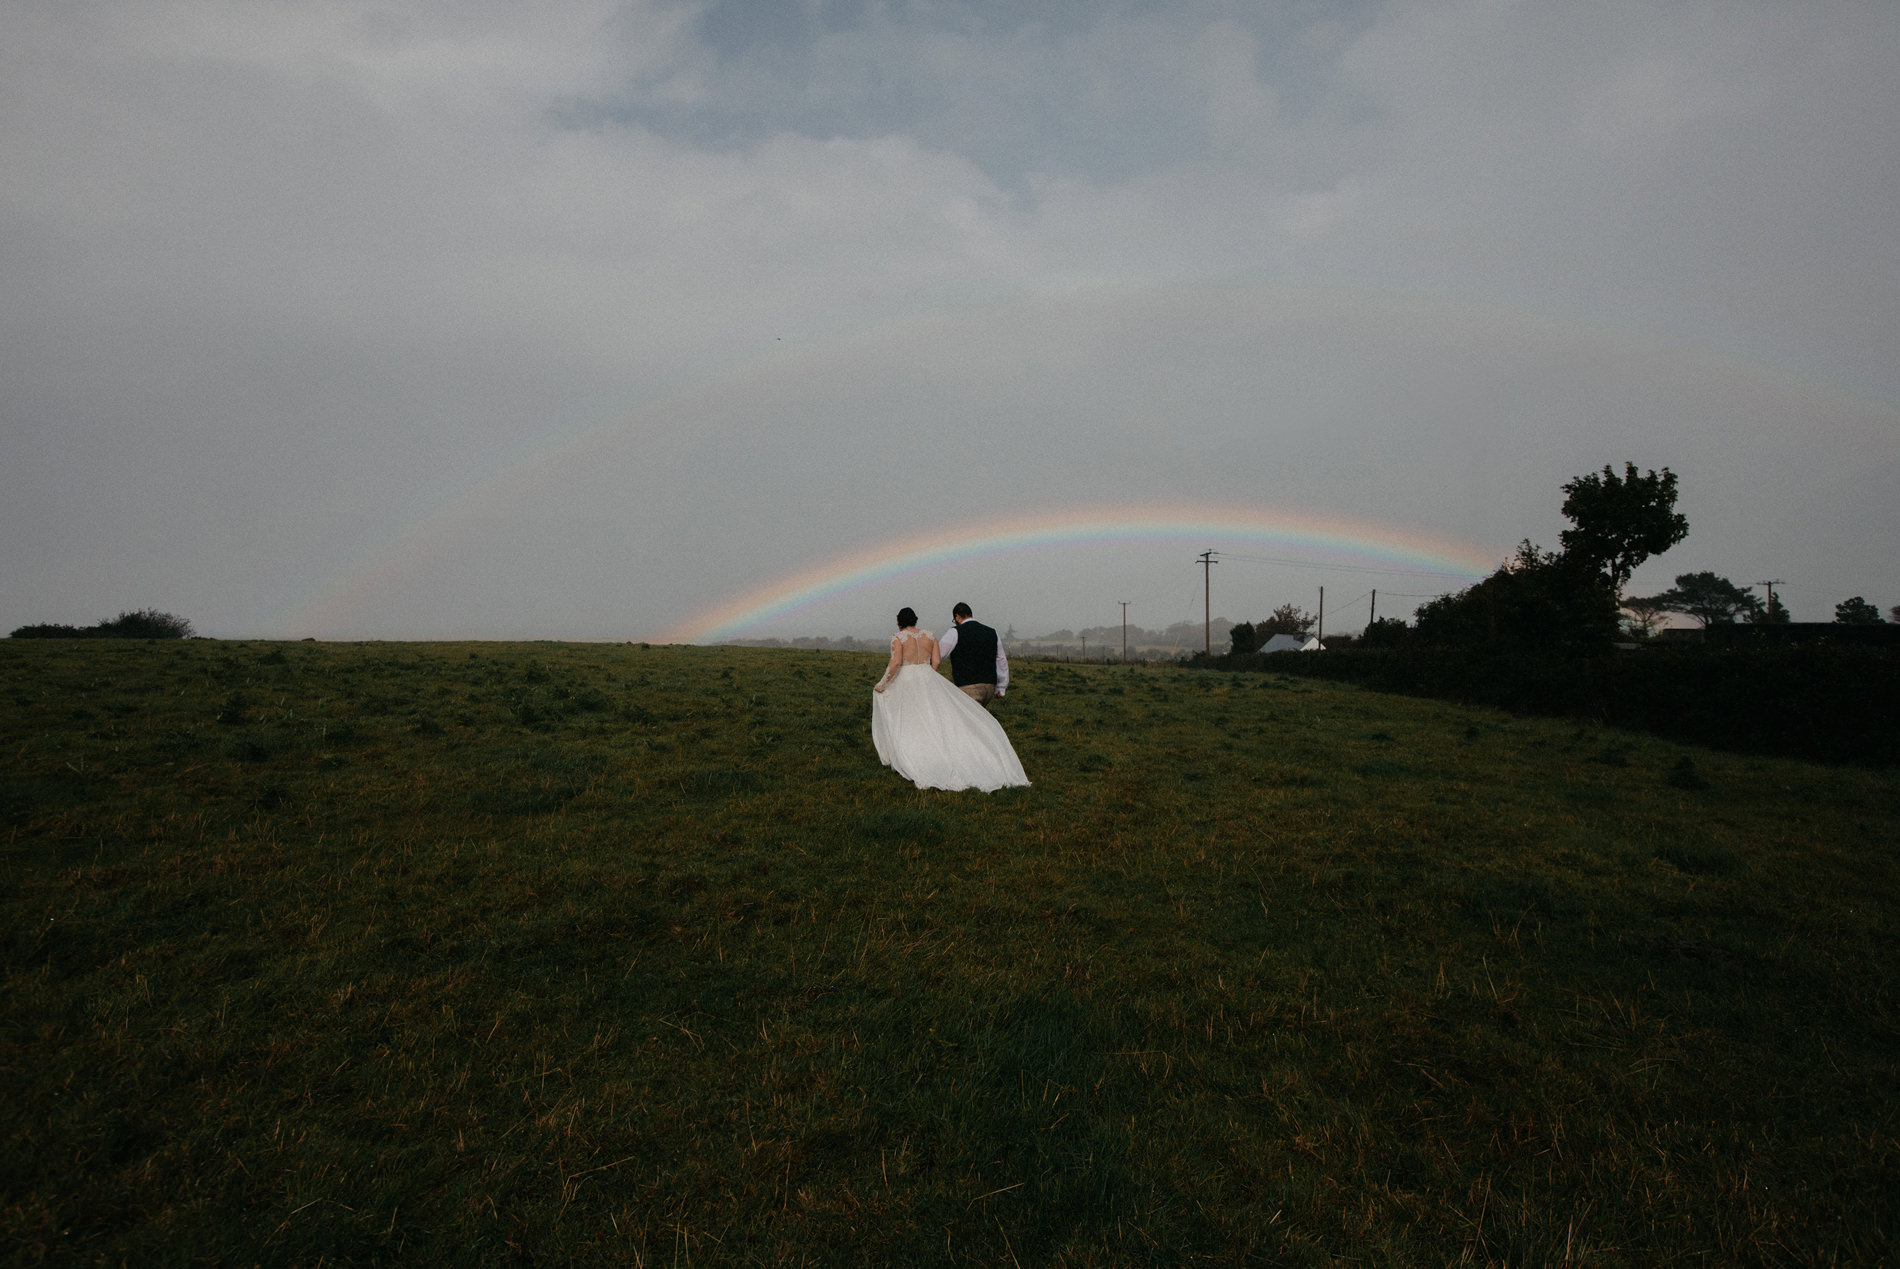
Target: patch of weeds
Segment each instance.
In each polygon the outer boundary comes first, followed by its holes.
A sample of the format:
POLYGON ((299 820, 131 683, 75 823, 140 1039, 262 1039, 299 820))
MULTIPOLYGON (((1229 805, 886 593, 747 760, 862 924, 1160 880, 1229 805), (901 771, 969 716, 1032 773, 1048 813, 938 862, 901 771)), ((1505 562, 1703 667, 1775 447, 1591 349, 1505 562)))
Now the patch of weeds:
POLYGON ((1705 964, 1718 968, 1732 968, 1740 963, 1741 958, 1734 953, 1717 946, 1671 936, 1660 936, 1645 941, 1644 949, 1653 956, 1685 962, 1705 964))
POLYGON ((861 839, 883 845, 932 844, 943 841, 949 833, 945 821, 933 812, 918 808, 900 808, 868 813, 860 817, 854 828, 854 835, 861 839))
POLYGON ((355 723, 348 720, 318 722, 313 729, 315 741, 320 746, 340 747, 354 745, 364 739, 355 723))
POLYGON ((437 736, 445 734, 446 730, 440 722, 430 715, 422 715, 417 717, 411 729, 411 734, 426 736, 437 736))
POLYGON ((684 777, 683 786, 688 793, 700 797, 719 797, 756 792, 764 787, 764 780, 757 772, 733 766, 709 766, 693 770, 684 777))
POLYGON ((1626 744, 1614 743, 1604 746, 1586 760, 1595 764, 1618 768, 1627 767, 1632 747, 1626 744))
POLYGON ((1615 790, 1605 785, 1587 783, 1570 785, 1562 790, 1562 795, 1566 801, 1575 806, 1597 808, 1613 805, 1618 799, 1615 790))
POLYGON ((237 761, 247 763, 257 763, 269 761, 291 748, 292 740, 288 734, 277 730, 258 730, 229 741, 225 747, 226 755, 237 761))
POLYGON ((250 705, 244 693, 240 691, 234 691, 224 700, 214 720, 224 725, 240 725, 246 722, 250 705))
POLYGON ((11 786, 0 786, 0 826, 22 825, 26 823, 34 801, 11 786))
POLYGON ((1731 852, 1717 848, 1699 849, 1678 844, 1669 844, 1655 850, 1655 857, 1671 865, 1685 874, 1697 876, 1726 876, 1736 871, 1739 861, 1731 852))
POLYGON ((1410 768, 1404 763, 1387 759, 1375 759, 1358 765, 1355 771, 1362 776, 1370 778, 1399 778, 1411 774, 1410 768))
POLYGON ((1472 875, 1450 891, 1454 901, 1465 910, 1468 918, 1476 920, 1515 919, 1528 916, 1548 918, 1574 915, 1579 910, 1573 897, 1544 877, 1511 877, 1472 875))
POLYGON ((530 817, 550 814, 564 807, 582 792, 582 785, 549 779, 522 785, 491 785, 478 788, 470 793, 467 802, 471 811, 500 817, 517 816, 530 817))
POLYGON ((1664 782, 1671 787, 1684 790, 1701 790, 1708 788, 1708 783, 1699 773, 1692 758, 1683 754, 1664 777, 1664 782))
POLYGON ((534 693, 515 700, 509 708, 518 723, 532 730, 543 730, 558 724, 561 718, 561 710, 540 693, 534 693))

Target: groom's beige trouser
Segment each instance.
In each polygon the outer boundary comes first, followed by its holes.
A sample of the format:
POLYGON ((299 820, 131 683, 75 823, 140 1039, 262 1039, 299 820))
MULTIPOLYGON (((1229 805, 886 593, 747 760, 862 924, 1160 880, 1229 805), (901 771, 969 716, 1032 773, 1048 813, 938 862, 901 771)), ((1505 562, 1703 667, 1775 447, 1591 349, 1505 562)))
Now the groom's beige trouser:
POLYGON ((986 683, 971 684, 961 685, 960 689, 978 703, 987 707, 995 696, 995 685, 986 683))

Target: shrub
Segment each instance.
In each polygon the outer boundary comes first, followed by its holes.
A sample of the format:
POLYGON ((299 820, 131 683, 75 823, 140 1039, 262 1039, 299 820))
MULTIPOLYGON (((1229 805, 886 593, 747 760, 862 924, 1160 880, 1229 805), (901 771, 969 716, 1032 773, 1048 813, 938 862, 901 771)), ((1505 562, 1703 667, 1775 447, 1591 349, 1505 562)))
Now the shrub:
MULTIPOLYGON (((1887 765, 1900 760, 1900 656, 1888 648, 1852 643, 1802 645, 1651 646, 1640 651, 1571 656, 1508 649, 1409 647, 1391 650, 1363 648, 1317 656, 1272 657, 1274 671, 1357 683, 1372 690, 1463 701, 1529 714, 1572 717, 1726 749, 1830 762, 1887 765)), ((1266 669, 1267 656, 1216 659, 1220 669, 1266 669)))
POLYGON ((10 633, 12 638, 106 638, 181 639, 191 636, 193 632, 190 622, 182 617, 152 609, 121 612, 116 618, 101 621, 92 627, 84 628, 55 624, 24 625, 10 633))
POLYGON ((115 619, 100 622, 96 628, 101 637, 142 638, 187 638, 193 633, 189 620, 153 609, 122 612, 115 619))
POLYGON ((1411 628, 1403 619, 1389 618, 1378 618, 1367 624, 1358 645, 1365 648, 1389 648, 1401 646, 1407 641, 1411 633, 1411 628))

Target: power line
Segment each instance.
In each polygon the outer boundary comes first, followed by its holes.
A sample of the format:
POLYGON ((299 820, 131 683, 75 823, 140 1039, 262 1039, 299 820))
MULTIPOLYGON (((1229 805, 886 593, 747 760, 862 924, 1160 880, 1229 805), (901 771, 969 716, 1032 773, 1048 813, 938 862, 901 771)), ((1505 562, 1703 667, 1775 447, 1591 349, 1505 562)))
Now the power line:
POLYGON ((1218 552, 1222 560, 1236 560, 1332 571, 1345 571, 1375 574, 1410 575, 1461 578, 1475 578, 1475 574, 1454 571, 1389 568, 1331 563, 1318 563, 1280 558, 1218 552))

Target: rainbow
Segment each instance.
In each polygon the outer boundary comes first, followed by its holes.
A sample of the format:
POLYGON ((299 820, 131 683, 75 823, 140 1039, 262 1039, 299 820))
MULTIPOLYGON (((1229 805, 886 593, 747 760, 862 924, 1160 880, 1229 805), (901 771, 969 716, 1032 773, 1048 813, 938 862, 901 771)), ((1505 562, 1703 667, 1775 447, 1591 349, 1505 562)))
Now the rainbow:
POLYGON ((772 580, 692 617, 665 637, 674 642, 707 643, 740 637, 758 626, 913 571, 972 560, 1046 549, 1138 541, 1189 540, 1204 547, 1220 543, 1298 554, 1302 563, 1337 566, 1359 572, 1428 573, 1451 579, 1475 580, 1496 566, 1497 560, 1473 545, 1419 531, 1323 514, 1215 504, 1173 504, 1132 508, 1083 507, 994 519, 973 534, 966 524, 856 550, 772 580))
MULTIPOLYGON (((660 389, 639 403, 599 402, 540 421, 507 445, 451 474, 378 537, 360 542, 286 598, 268 628, 288 637, 314 632, 341 637, 368 596, 391 587, 452 550, 475 517, 522 501, 557 480, 560 470, 606 438, 633 432, 662 436, 689 431, 718 393, 743 391, 794 371, 821 378, 870 339, 890 337, 894 323, 883 319, 757 359, 736 359, 660 389)), ((760 587, 678 626, 675 635, 688 638, 722 638, 829 597, 931 563, 1072 543, 1198 539, 1197 548, 1223 541, 1312 548, 1407 569, 1419 563, 1462 576, 1487 571, 1493 563, 1467 545, 1375 523, 1242 507, 1168 505, 1134 511, 1093 508, 1000 520, 977 536, 950 530, 921 535, 898 545, 849 553, 760 587)), ((1640 355, 1693 371, 1709 382, 1732 381, 1789 394, 1791 415, 1804 408, 1872 415, 1882 436, 1891 431, 1894 404, 1810 380, 1779 363, 1752 363, 1732 353, 1681 343, 1649 329, 1608 327, 1592 321, 1446 296, 1377 294, 1349 289, 1186 283, 1128 287, 1126 295, 1253 294, 1276 301, 1277 310, 1341 314, 1360 322, 1412 318, 1424 329, 1450 321, 1480 321, 1517 335, 1537 332, 1569 349, 1590 349, 1607 358, 1640 355)), ((1111 287, 1070 297, 1077 304, 1109 308, 1121 293, 1111 287)), ((935 309, 903 320, 917 325, 952 311, 935 309)), ((1000 303, 979 313, 1012 311, 1012 304, 1000 303)))

